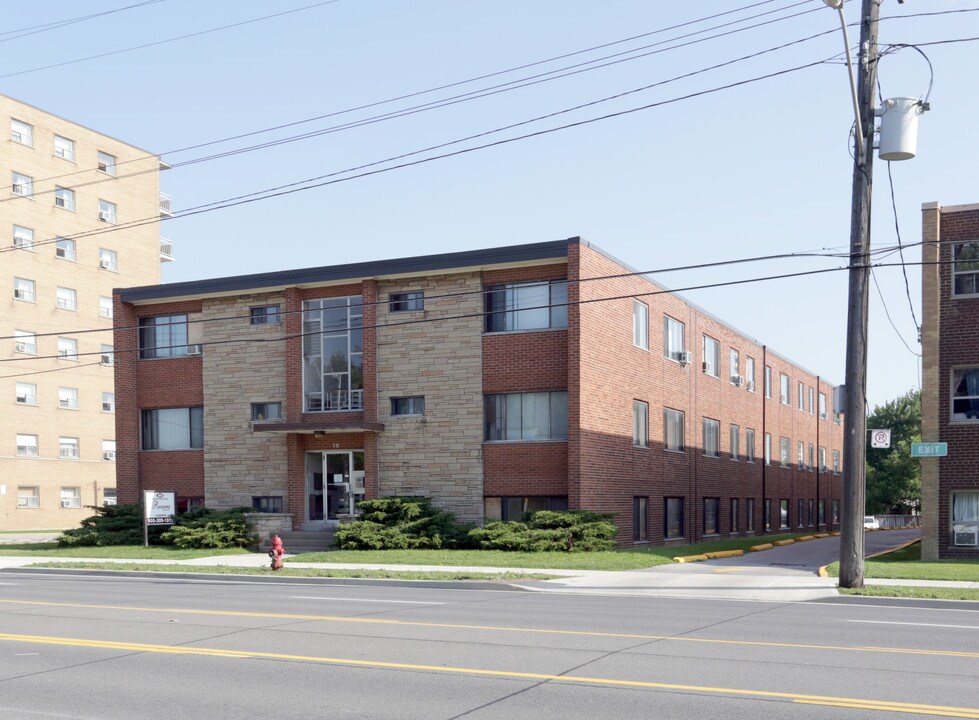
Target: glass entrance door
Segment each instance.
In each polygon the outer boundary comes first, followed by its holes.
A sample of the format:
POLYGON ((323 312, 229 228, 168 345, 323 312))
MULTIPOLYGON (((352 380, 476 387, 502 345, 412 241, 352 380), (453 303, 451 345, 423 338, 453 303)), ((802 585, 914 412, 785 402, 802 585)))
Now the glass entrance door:
POLYGON ((306 514, 304 529, 315 530, 337 523, 341 518, 359 514, 357 506, 364 493, 364 452, 360 450, 311 451, 306 453, 306 514))
POLYGON ((306 484, 306 515, 303 530, 318 530, 324 527, 326 518, 325 511, 324 481, 323 470, 323 452, 307 452, 305 456, 306 484))
POLYGON ((327 520, 337 520, 339 515, 350 515, 352 506, 351 489, 351 451, 329 451, 322 454, 323 458, 326 482, 327 506, 327 520))

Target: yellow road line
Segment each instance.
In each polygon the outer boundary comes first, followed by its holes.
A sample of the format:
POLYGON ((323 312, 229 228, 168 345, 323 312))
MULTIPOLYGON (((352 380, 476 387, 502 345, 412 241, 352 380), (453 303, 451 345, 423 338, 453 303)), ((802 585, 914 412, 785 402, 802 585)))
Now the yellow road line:
POLYGON ((806 704, 821 704, 872 710, 939 715, 952 717, 979 718, 979 708, 947 706, 757 690, 581 676, 559 675, 473 668, 364 660, 186 646, 175 646, 43 636, 8 634, 0 634, 0 641, 166 654, 234 658, 281 660, 377 668, 407 670, 579 684, 585 684, 719 694, 741 697, 785 700, 806 704))
POLYGON ((862 646, 841 646, 702 638, 685 636, 671 636, 627 633, 615 633, 538 628, 442 623, 375 618, 284 613, 269 613, 244 611, 161 608, 92 604, 82 604, 0 599, 0 604, 109 610, 154 613, 319 621, 345 623, 374 624, 407 627, 419 627, 444 629, 492 631, 587 637, 615 638, 760 647, 921 655, 949 657, 979 658, 979 652, 862 646))

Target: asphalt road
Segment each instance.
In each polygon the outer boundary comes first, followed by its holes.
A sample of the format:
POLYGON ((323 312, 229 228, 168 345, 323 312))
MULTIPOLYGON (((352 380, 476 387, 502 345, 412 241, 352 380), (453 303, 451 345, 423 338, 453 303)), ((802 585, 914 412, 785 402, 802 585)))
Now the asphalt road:
POLYGON ((514 591, 441 589, 424 584, 343 583, 302 580, 259 583, 243 580, 96 577, 0 573, 0 716, 3 720, 229 718, 521 719, 618 718, 775 718, 979 717, 979 606, 965 603, 850 602, 786 603, 579 595, 514 591))

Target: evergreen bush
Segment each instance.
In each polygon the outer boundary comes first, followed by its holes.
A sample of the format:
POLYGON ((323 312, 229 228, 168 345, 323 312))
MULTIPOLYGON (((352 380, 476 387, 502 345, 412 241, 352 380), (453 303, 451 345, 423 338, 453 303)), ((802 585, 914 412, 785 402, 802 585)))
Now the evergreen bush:
POLYGON ((458 523, 454 514, 434 507, 428 497, 386 497, 360 502, 361 515, 358 521, 340 526, 335 536, 334 543, 339 549, 350 550, 404 549, 436 549, 465 547, 469 545, 468 535, 469 527, 458 523))
POLYGON ((614 549, 617 529, 611 520, 613 516, 583 511, 539 511, 527 516, 525 522, 491 522, 484 527, 470 530, 470 538, 480 549, 511 551, 538 552, 585 552, 606 551, 614 549))

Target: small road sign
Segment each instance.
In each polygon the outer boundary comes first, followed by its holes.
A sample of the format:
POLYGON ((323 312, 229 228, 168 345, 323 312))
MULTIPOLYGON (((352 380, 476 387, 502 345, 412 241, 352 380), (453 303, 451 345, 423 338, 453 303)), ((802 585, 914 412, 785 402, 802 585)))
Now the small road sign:
POLYGON ((870 429, 871 437, 871 448, 889 448, 891 432, 889 429, 870 429))
POLYGON ((929 443, 912 443, 911 452, 911 457, 944 457, 948 455, 948 446, 946 442, 933 442, 929 443))

